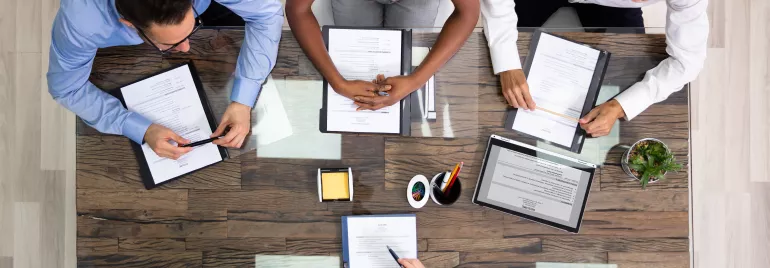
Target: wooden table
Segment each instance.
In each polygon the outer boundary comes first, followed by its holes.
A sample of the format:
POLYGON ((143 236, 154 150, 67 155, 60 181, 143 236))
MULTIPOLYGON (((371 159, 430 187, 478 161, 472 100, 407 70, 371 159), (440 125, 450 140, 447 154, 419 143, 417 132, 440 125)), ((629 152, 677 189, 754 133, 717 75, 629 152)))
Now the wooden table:
MULTIPOLYGON (((437 131, 439 137, 407 137, 364 135, 341 135, 340 160, 257 157, 253 143, 242 150, 231 150, 231 159, 153 190, 144 190, 139 178, 137 165, 127 138, 100 134, 78 121, 77 154, 77 247, 79 265, 85 267, 106 265, 140 267, 159 266, 254 267, 254 254, 339 255, 341 251, 340 216, 356 214, 413 213, 417 215, 420 258, 430 267, 534 267, 535 262, 617 263, 624 267, 689 267, 688 216, 688 168, 642 190, 636 181, 629 180, 618 165, 622 148, 610 149, 592 185, 580 235, 573 235, 523 219, 473 205, 470 201, 486 142, 491 133, 533 143, 502 128, 505 107, 498 79, 493 75, 486 42, 482 33, 475 32, 462 49, 436 76, 438 92, 452 103, 452 133, 437 131), (460 161, 465 161, 462 198, 451 207, 439 207, 432 203, 421 209, 412 209, 405 200, 404 190, 409 179, 416 174, 433 174, 460 161), (352 166, 355 174, 355 201, 351 203, 318 203, 315 179, 317 167, 352 166)), ((227 104, 230 88, 226 85, 232 74, 243 34, 241 30, 207 29, 197 32, 193 39, 191 53, 162 59, 149 45, 101 49, 95 58, 91 81, 101 88, 112 89, 176 63, 194 60, 216 115, 221 116, 227 104)), ((643 77, 644 72, 665 58, 665 37, 661 35, 586 33, 562 33, 566 37, 611 51, 613 55, 604 83, 626 88, 643 77)), ((628 145, 641 138, 654 137, 666 142, 681 162, 687 164, 689 129, 688 90, 681 90, 660 104, 656 104, 630 122, 620 122, 619 143, 628 145)), ((284 31, 277 62, 272 74, 274 81, 320 81, 321 77, 303 54, 290 32, 284 31)), ((417 33, 414 45, 429 46, 436 34, 417 33)), ((518 46, 522 57, 526 57, 530 34, 521 32, 518 46)), ((445 129, 441 119, 427 127, 435 130, 445 129)))

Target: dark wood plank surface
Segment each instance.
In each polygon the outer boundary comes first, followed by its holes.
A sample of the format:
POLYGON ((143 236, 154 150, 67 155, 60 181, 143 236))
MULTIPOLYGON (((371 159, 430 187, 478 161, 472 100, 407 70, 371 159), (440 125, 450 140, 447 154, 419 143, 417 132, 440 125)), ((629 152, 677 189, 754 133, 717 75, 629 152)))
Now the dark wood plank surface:
MULTIPOLYGON (((77 159, 78 263, 80 267, 254 267, 254 254, 338 256, 341 252, 340 217, 348 214, 416 213, 420 256, 428 267, 534 267, 535 262, 568 262, 617 263, 625 267, 688 267, 688 169, 641 189, 635 181, 629 180, 618 165, 622 149, 610 150, 593 183, 580 234, 572 235, 543 225, 470 204, 488 135, 497 134, 533 144, 533 140, 502 129, 506 109, 497 78, 493 75, 486 41, 482 33, 474 33, 466 44, 437 75, 437 89, 451 109, 427 128, 430 135, 415 132, 414 136, 447 136, 446 128, 452 128, 452 138, 404 137, 365 135, 342 135, 341 160, 257 158, 253 136, 244 150, 230 150, 233 158, 150 191, 144 190, 128 139, 99 133, 78 120, 77 159), (421 209, 410 208, 403 191, 414 174, 432 175, 464 160, 461 200, 449 207, 440 207, 432 203, 421 209), (354 167, 355 202, 345 203, 318 203, 315 175, 318 167, 349 167, 354 167), (443 117, 452 117, 447 126, 443 117)), ((162 58, 148 45, 100 49, 90 79, 100 88, 111 90, 178 63, 193 59, 216 117, 222 116, 228 102, 230 82, 243 35, 243 31, 202 29, 192 37, 192 52, 162 58)), ((564 33, 566 37, 613 52, 604 83, 625 89, 643 77, 644 73, 666 57, 664 35, 564 33)), ((641 138, 654 137, 665 141, 681 162, 687 164, 689 133, 688 91, 681 90, 662 103, 654 105, 632 121, 621 121, 620 145, 628 145, 641 138)), ((315 81, 322 79, 289 32, 284 32, 275 69, 271 74, 274 80, 315 81)), ((431 46, 436 34, 415 33, 415 46, 431 46)), ((523 59, 528 54, 529 33, 520 33, 518 48, 523 59)))

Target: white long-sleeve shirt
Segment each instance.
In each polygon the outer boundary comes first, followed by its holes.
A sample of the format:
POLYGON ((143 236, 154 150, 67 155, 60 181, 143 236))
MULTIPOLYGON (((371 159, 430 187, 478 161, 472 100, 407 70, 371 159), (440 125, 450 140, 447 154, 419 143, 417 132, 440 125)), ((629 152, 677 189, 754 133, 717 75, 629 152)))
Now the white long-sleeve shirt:
MULTIPOLYGON (((651 105, 664 100, 673 93, 679 90, 686 84, 694 80, 702 68, 706 58, 707 40, 709 29, 709 24, 707 16, 707 0, 665 0, 668 8, 666 26, 665 30, 666 34, 667 52, 670 57, 664 60, 656 67, 648 71, 642 81, 636 83, 615 98, 623 108, 628 121, 635 117, 651 105)), ((517 17, 514 0, 481 0, 481 12, 483 16, 484 31, 488 42, 492 61, 495 74, 512 69, 522 69, 516 42, 518 37, 517 24, 517 17)), ((662 0, 652 0, 642 3, 637 3, 630 0, 570 0, 570 2, 629 8, 646 6, 662 0)))

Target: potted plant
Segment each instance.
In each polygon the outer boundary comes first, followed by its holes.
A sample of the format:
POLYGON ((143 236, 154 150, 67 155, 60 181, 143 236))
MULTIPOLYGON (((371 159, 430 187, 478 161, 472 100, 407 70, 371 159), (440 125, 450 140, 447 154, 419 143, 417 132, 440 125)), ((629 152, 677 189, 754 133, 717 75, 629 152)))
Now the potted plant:
POLYGON ((648 138, 636 142, 624 153, 621 161, 621 165, 624 171, 630 176, 640 181, 642 188, 646 188, 647 184, 652 182, 656 182, 664 179, 667 172, 671 171, 675 172, 681 169, 682 165, 677 163, 673 154, 665 144, 661 141, 656 139, 648 138))

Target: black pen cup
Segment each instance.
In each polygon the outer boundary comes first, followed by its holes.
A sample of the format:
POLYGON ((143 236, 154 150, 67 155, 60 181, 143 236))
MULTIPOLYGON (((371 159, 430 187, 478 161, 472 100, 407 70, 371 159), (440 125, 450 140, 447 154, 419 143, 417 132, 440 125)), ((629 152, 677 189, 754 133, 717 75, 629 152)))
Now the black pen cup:
POLYGON ((461 192, 461 184, 459 175, 455 180, 451 187, 447 189, 445 193, 442 193, 440 189, 432 186, 434 183, 440 187, 443 180, 444 172, 434 175, 431 181, 431 193, 430 197, 436 204, 444 206, 453 204, 459 199, 461 192))

